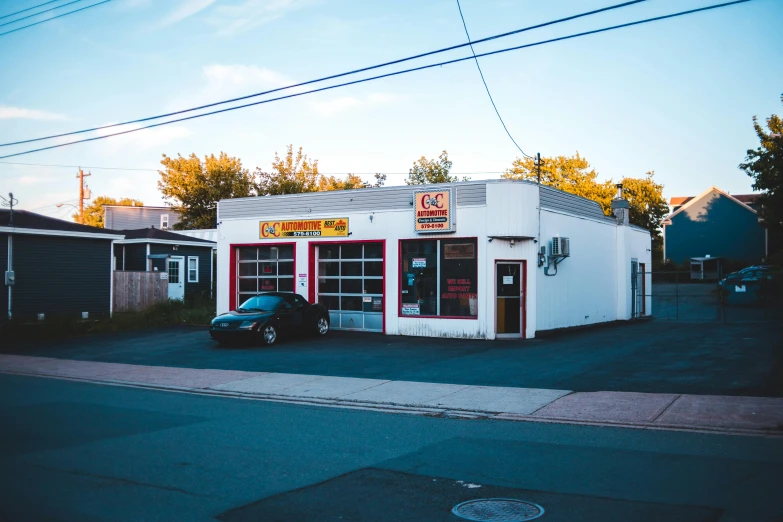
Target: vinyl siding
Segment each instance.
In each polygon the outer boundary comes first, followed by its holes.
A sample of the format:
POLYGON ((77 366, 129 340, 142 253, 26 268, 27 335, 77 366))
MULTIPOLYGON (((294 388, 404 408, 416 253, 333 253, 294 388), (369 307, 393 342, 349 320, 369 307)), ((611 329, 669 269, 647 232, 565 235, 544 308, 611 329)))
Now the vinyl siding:
POLYGON ((91 317, 105 316, 109 314, 111 281, 112 276, 110 262, 111 249, 109 240, 60 237, 16 235, 13 239, 13 264, 16 275, 12 301, 14 319, 35 319, 38 313, 44 313, 49 318, 54 317, 81 318, 81 312, 89 312, 91 317))
MULTIPOLYGON (((8 234, 0 234, 0 264, 2 275, 2 281, 5 282, 5 273, 8 269, 8 234)), ((2 305, 2 310, 0 310, 0 322, 7 320, 8 300, 8 287, 4 284, 0 287, 2 295, 0 298, 0 305, 2 305)))
POLYGON ((758 221, 758 215, 718 192, 712 191, 671 218, 671 224, 665 227, 665 239, 666 257, 679 264, 688 263, 691 257, 699 257, 708 255, 749 264, 759 263, 765 255, 765 231, 758 221))
MULTIPOLYGON (((179 246, 177 250, 173 250, 173 245, 151 244, 150 249, 151 254, 167 254, 173 256, 180 256, 185 259, 183 276, 185 284, 185 295, 195 295, 199 293, 204 293, 208 295, 210 291, 210 263, 212 255, 212 247, 179 246), (187 280, 187 257, 197 256, 199 259, 199 279, 198 283, 189 283, 187 280)), ((159 271, 163 271, 167 270, 166 259, 153 259, 153 266, 159 271)))
MULTIPOLYGON (((146 244, 128 244, 119 246, 125 248, 125 271, 146 271, 147 267, 147 248, 146 244)), ((122 265, 121 252, 119 258, 120 268, 122 265)))
POLYGON ((599 203, 543 185, 541 187, 540 200, 542 208, 579 216, 614 222, 614 218, 605 216, 599 203))
POLYGON ((173 228, 174 224, 180 222, 180 216, 175 210, 165 209, 127 206, 129 207, 105 207, 105 213, 104 228, 116 230, 130 230, 153 227, 160 230, 160 219, 161 215, 168 214, 169 218, 169 228, 173 228))

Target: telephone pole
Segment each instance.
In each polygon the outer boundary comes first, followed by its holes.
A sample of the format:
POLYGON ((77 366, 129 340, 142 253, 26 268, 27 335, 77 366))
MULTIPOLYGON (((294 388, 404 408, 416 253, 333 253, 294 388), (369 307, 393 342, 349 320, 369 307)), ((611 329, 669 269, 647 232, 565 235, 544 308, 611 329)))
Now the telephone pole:
MULTIPOLYGON (((84 225, 84 207, 85 191, 84 178, 92 175, 89 173, 85 174, 82 169, 79 169, 79 174, 76 176, 79 180, 79 223, 84 225)), ((88 195, 86 199, 90 199, 89 190, 88 188, 88 195)))

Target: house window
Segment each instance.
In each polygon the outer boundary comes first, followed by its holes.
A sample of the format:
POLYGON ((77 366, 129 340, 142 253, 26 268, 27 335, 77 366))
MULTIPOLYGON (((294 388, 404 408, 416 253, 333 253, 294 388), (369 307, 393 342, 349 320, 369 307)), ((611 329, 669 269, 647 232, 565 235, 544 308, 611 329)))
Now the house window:
POLYGON ((188 277, 187 281, 190 283, 198 283, 199 281, 198 275, 199 257, 188 257, 188 277))
POLYGON ((167 230, 169 227, 169 216, 168 214, 164 214, 160 216, 160 226, 162 230, 167 230))
POLYGON ((477 281, 478 270, 477 261, 477 242, 475 238, 465 239, 415 240, 401 241, 401 316, 460 317, 476 317, 477 281))

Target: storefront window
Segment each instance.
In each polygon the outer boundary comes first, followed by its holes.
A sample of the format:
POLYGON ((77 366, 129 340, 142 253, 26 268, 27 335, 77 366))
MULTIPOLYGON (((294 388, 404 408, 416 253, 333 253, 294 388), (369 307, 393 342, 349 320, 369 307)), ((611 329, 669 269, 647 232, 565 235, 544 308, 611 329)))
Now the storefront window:
POLYGON ((475 239, 444 239, 442 240, 410 240, 401 242, 402 253, 401 280, 401 316, 411 316, 473 317, 477 316, 477 243, 475 239))
POLYGON ((328 307, 331 312, 383 312, 383 245, 379 243, 350 243, 348 244, 338 244, 318 245, 318 260, 317 300, 328 307))
POLYGON ((293 259, 294 253, 292 245, 277 246, 238 247, 237 263, 238 293, 237 298, 239 304, 259 293, 273 291, 292 292, 294 287, 293 278, 293 259))

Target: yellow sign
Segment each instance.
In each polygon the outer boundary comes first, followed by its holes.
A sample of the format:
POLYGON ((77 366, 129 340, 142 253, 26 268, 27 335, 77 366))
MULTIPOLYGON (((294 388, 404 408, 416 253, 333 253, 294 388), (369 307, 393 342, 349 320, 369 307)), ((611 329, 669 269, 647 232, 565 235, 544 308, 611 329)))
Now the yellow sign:
POLYGON ((347 237, 349 233, 348 230, 348 218, 336 218, 330 219, 290 220, 284 221, 270 221, 260 222, 260 239, 273 239, 293 237, 347 237))
POLYGON ((417 191, 414 193, 415 223, 415 231, 419 233, 430 233, 455 232, 451 208, 452 196, 452 189, 446 189, 444 190, 429 190, 417 191))

